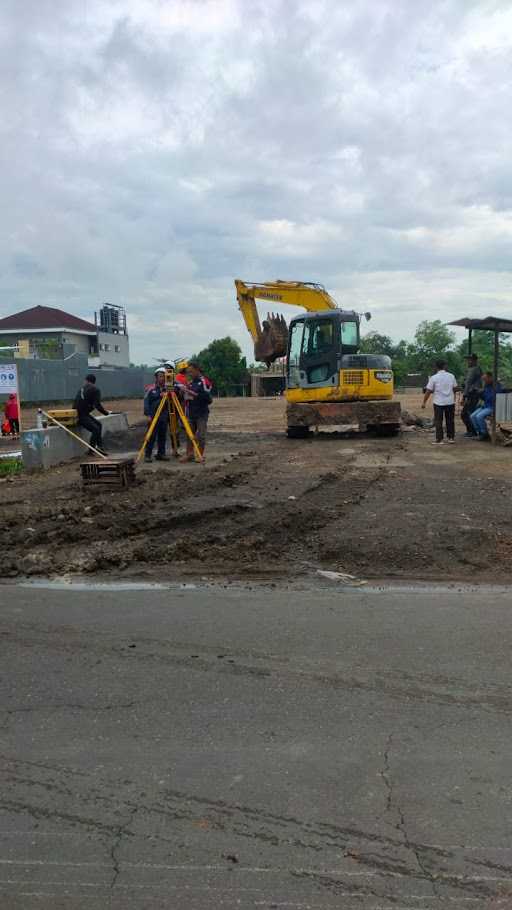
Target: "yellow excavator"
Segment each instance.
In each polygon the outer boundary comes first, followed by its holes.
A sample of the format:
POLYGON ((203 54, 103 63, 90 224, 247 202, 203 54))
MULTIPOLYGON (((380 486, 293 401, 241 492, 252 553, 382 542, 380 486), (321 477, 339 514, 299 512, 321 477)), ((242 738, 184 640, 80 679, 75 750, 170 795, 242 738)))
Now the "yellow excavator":
POLYGON ((323 425, 339 426, 356 425, 362 430, 373 430, 383 435, 393 435, 400 430, 400 404, 393 400, 393 373, 388 355, 359 354, 361 313, 340 308, 322 285, 314 283, 285 281, 249 283, 236 279, 235 283, 238 305, 254 344, 255 359, 270 366, 277 358, 286 357, 287 435, 292 438, 306 437, 313 428, 323 425), (307 312, 292 319, 289 328, 282 316, 269 313, 261 325, 255 300, 278 304, 287 304, 304 308, 307 312))

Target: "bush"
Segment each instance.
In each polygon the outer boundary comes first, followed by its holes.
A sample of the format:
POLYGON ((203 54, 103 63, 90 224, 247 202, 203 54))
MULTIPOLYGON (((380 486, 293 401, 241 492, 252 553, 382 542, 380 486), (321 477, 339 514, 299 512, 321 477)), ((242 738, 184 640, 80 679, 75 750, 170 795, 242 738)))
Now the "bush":
POLYGON ((13 476, 21 473, 23 469, 23 465, 20 459, 12 458, 0 459, 0 477, 4 477, 13 476))

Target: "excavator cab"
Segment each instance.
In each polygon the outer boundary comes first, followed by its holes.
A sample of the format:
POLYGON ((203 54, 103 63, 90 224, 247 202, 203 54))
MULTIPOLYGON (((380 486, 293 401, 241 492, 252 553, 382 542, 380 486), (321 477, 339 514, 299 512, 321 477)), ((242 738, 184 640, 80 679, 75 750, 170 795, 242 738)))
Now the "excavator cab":
POLYGON ((352 311, 329 311, 325 313, 313 313, 297 317, 290 322, 289 335, 287 370, 287 388, 312 388, 339 387, 339 374, 344 356, 355 354, 359 347, 359 315, 352 311))

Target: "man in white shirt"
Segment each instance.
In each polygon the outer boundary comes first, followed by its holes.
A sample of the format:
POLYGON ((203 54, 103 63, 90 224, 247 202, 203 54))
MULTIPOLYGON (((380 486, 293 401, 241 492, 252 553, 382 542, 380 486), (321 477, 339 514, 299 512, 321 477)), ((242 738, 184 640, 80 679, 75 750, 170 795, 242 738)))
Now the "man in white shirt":
POLYGON ((446 421, 446 433, 448 443, 453 444, 455 435, 455 390, 457 386, 457 381, 454 375, 446 371, 446 363, 442 360, 437 360, 436 365, 437 372, 430 377, 426 387, 422 407, 424 409, 429 398, 433 395, 434 416, 436 432, 436 440, 432 445, 442 445, 444 440, 443 422, 446 421))

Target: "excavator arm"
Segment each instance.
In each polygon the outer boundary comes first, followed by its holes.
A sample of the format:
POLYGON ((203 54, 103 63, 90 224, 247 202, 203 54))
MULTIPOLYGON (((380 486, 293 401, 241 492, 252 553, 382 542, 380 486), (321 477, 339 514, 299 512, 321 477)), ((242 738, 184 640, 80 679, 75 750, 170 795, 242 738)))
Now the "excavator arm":
POLYGON ((249 284, 237 279, 235 283, 238 303, 248 330, 254 342, 254 352, 256 360, 264 361, 268 366, 278 358, 285 355, 287 350, 288 330, 284 317, 269 313, 261 326, 256 304, 257 299, 279 304, 285 304, 302 307, 307 311, 318 312, 338 308, 335 302, 321 285, 312 283, 278 281, 253 284, 249 284))

